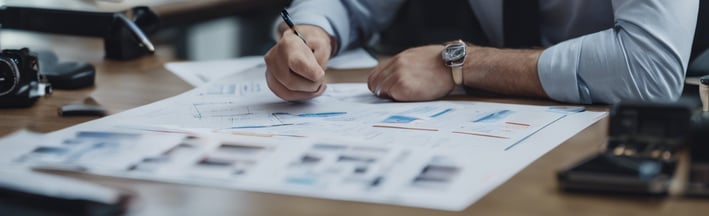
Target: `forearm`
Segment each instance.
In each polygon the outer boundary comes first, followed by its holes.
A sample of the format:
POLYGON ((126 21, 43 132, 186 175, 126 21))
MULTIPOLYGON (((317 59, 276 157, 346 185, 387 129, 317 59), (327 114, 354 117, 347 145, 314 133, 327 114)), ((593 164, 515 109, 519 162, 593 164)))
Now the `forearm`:
POLYGON ((568 40, 545 49, 538 60, 538 72, 540 81, 549 97, 558 101, 587 104, 596 103, 607 103, 611 104, 626 100, 639 101, 657 101, 668 102, 676 100, 682 92, 684 76, 690 53, 697 15, 698 0, 669 1, 659 0, 613 0, 615 23, 614 27, 609 29, 568 40))
POLYGON ((469 87, 507 95, 549 98, 542 87, 538 76, 537 67, 537 62, 542 51, 543 50, 503 49, 475 46, 468 46, 469 52, 464 65, 464 84, 469 87))

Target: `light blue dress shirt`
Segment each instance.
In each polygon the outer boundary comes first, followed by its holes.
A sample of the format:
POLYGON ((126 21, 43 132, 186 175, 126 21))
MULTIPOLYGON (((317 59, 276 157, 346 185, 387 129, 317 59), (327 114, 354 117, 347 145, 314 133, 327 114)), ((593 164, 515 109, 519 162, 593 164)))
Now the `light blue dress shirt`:
MULTIPOLYGON (((554 100, 573 103, 616 103, 624 100, 643 101, 675 101, 681 94, 691 50, 698 12, 699 0, 540 0, 542 44, 546 47, 537 64, 540 80, 545 92, 554 100)), ((377 34, 388 26, 404 0, 294 0, 289 10, 296 24, 307 24, 319 26, 338 40, 340 51, 377 39, 377 34)), ((468 0, 483 29, 493 46, 503 45, 502 0, 468 0)))

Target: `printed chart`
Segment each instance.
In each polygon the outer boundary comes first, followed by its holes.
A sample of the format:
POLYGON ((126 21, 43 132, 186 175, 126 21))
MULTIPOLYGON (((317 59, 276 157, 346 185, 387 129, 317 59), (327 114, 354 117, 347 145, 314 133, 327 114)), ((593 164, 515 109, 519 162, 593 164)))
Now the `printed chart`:
POLYGON ((460 101, 441 101, 414 103, 396 103, 373 96, 364 84, 331 84, 323 96, 307 102, 284 102, 269 92, 263 80, 245 79, 244 77, 264 77, 253 70, 217 80, 180 95, 128 111, 45 135, 19 133, 1 140, 0 145, 13 150, 0 153, 5 163, 22 166, 37 166, 76 170, 93 174, 203 185, 334 199, 402 205, 447 210, 461 210, 480 198, 548 151, 603 117, 606 113, 577 110, 570 112, 560 112, 548 107, 460 101))

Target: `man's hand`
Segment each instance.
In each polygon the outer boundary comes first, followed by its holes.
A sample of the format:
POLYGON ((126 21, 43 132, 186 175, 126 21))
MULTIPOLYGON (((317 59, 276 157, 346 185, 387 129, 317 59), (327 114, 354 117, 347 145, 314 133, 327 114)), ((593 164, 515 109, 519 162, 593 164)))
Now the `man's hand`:
POLYGON ((294 27, 306 38, 307 44, 300 39, 293 31, 287 28, 281 28, 283 33, 277 44, 268 51, 264 57, 267 66, 266 75, 268 86, 277 96, 285 100, 292 101, 311 99, 320 95, 324 92, 326 88, 324 71, 332 51, 332 39, 322 28, 308 25, 298 25, 294 27))
POLYGON ((441 45, 431 45, 406 50, 393 57, 390 61, 381 64, 376 67, 370 75, 368 81, 368 88, 376 95, 382 97, 388 97, 398 101, 423 101, 434 100, 447 95, 455 86, 452 78, 451 69, 445 66, 441 56, 441 52, 445 47, 441 45))

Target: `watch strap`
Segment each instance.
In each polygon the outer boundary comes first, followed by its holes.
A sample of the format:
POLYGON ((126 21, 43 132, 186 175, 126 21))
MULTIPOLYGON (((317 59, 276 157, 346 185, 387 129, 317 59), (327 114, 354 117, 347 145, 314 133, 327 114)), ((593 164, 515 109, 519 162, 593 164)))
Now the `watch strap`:
POLYGON ((453 80, 456 85, 462 85, 463 83, 463 79, 462 66, 458 66, 460 67, 451 67, 452 72, 452 76, 453 80))

